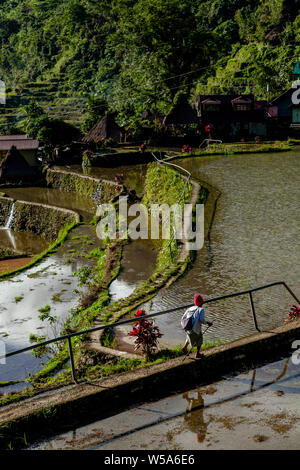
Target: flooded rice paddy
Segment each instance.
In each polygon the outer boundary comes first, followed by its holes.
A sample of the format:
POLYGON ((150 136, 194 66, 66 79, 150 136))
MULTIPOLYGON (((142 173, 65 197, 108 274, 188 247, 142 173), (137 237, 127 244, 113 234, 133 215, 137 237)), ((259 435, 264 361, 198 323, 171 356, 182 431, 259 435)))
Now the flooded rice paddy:
MULTIPOLYGON (((235 155, 200 158, 191 157, 174 162, 190 171, 193 177, 203 182, 211 191, 205 214, 206 233, 211 225, 210 240, 206 239, 203 249, 198 252, 196 261, 188 273, 169 288, 159 292, 150 304, 145 304, 144 307, 148 313, 192 303, 194 294, 200 292, 206 299, 236 292, 278 281, 285 281, 299 299, 300 293, 299 279, 300 275, 299 257, 300 253, 299 237, 300 213, 299 209, 300 187, 298 183, 300 168, 300 150, 290 152, 269 154, 235 155), (216 211, 212 222, 214 203, 217 199, 216 211)), ((255 332, 248 295, 210 304, 206 308, 206 317, 215 324, 209 329, 206 336, 208 340, 232 340, 255 332)), ((279 286, 253 294, 259 327, 266 330, 281 324, 294 300, 283 288, 279 286)), ((163 346, 175 346, 182 343, 184 339, 180 326, 181 310, 157 318, 156 322, 164 336, 159 343, 163 346)), ((127 334, 129 327, 121 329, 126 339, 130 342, 127 334)))
MULTIPOLYGON (((43 335, 48 339, 59 335, 64 323, 70 314, 70 309, 75 308, 78 303, 80 294, 84 289, 78 285, 78 278, 77 274, 81 268, 94 265, 97 261, 85 259, 90 250, 102 246, 102 242, 97 238, 94 227, 89 224, 95 212, 95 204, 91 200, 72 193, 66 193, 55 189, 43 188, 10 188, 5 191, 11 198, 51 205, 73 210, 80 214, 84 224, 73 229, 63 247, 39 264, 7 280, 1 281, 0 298, 0 340, 5 342, 6 352, 10 352, 26 347, 30 345, 29 338, 30 334, 43 335), (51 309, 49 313, 57 319, 53 326, 39 319, 39 309, 49 305, 51 309)), ((122 258, 120 275, 110 286, 109 291, 112 301, 128 296, 141 283, 150 276, 155 266, 156 255, 151 241, 143 240, 138 240, 125 246, 122 258)), ((32 357, 31 353, 27 352, 6 359, 6 364, 0 366, 0 381, 22 380, 41 369, 41 360, 32 357)), ((0 246, 4 248, 12 248, 16 252, 33 254, 41 252, 48 246, 48 242, 41 237, 27 233, 16 232, 3 228, 0 231, 0 246)), ((24 383, 20 383, 1 388, 2 392, 17 390, 24 388, 24 383)))
MULTIPOLYGON (((148 313, 191 303, 195 293, 200 292, 206 299, 277 281, 285 281, 299 297, 299 207, 300 191, 298 180, 300 166, 299 151, 282 153, 249 155, 234 155, 200 158, 191 157, 175 162, 191 172, 193 177, 203 182, 211 190, 205 212, 206 231, 210 233, 192 268, 172 286, 159 292, 153 300, 143 306, 148 313)), ((11 197, 76 210, 81 215, 85 225, 75 229, 66 245, 37 266, 8 280, 1 282, 0 301, 0 339, 5 340, 8 351, 27 346, 29 334, 41 331, 44 335, 45 327, 38 318, 38 309, 46 305, 51 305, 51 314, 56 315, 62 323, 68 315, 69 309, 76 305, 77 297, 73 292, 77 287, 77 278, 72 275, 88 261, 83 257, 70 254, 78 251, 71 238, 77 235, 97 246, 100 242, 96 237, 94 229, 88 224, 94 213, 95 208, 92 201, 77 195, 46 188, 17 188, 4 191, 11 197), (52 296, 61 293, 61 302, 53 302, 52 296), (22 301, 16 302, 16 297, 22 297, 22 301)), ((209 340, 232 340, 255 332, 248 297, 237 297, 226 301, 209 304, 206 309, 206 317, 215 323, 206 334, 209 340)), ((138 285, 149 277, 155 264, 156 256, 150 241, 139 240, 125 246, 120 274, 109 288, 113 300, 128 296, 138 285)), ((264 330, 281 324, 294 300, 281 286, 253 294, 259 326, 264 330)), ((113 179, 116 173, 123 173, 127 187, 142 195, 146 169, 145 165, 112 168, 89 168, 88 173, 92 176, 113 179)), ((160 343, 161 347, 182 344, 184 337, 180 325, 181 310, 155 319, 164 335, 160 343)), ((15 244, 22 251, 33 253, 43 251, 45 242, 5 230, 0 230, 0 242, 3 247, 15 244)), ((1 367, 1 381, 27 375, 32 365, 38 363, 29 355, 23 354, 14 362, 12 357, 5 368, 1 367)), ((79 165, 71 165, 62 169, 84 173, 79 165)), ((124 327, 120 332, 128 342, 128 328, 124 327)), ((54 332, 46 331, 53 336, 54 332)))

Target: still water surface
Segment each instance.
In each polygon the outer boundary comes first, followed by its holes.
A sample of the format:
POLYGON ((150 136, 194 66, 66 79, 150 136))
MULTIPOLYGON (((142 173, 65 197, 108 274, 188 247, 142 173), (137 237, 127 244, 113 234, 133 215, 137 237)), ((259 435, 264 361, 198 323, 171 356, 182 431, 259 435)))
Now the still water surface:
MULTIPOLYGON (((175 162, 191 172, 192 176, 210 185, 210 210, 205 213, 206 228, 210 225, 213 203, 212 199, 219 198, 210 236, 210 244, 207 239, 204 246, 197 254, 196 262, 190 271, 174 285, 158 293, 151 305, 144 305, 148 313, 192 303, 194 294, 199 292, 207 299, 278 281, 285 281, 299 298, 300 294, 300 250, 299 241, 300 211, 299 207, 300 195, 299 175, 300 171, 300 150, 281 153, 221 156, 202 158, 193 157, 175 162)), ((206 317, 215 324, 207 333, 207 338, 230 340, 255 332, 248 297, 239 297, 211 304, 206 307, 206 317)), ((271 328, 281 323, 294 300, 282 287, 276 287, 253 294, 259 326, 263 328, 271 328)), ((164 335, 161 341, 162 345, 176 345, 182 343, 183 337, 180 327, 181 311, 172 314, 158 317, 156 321, 164 335)))

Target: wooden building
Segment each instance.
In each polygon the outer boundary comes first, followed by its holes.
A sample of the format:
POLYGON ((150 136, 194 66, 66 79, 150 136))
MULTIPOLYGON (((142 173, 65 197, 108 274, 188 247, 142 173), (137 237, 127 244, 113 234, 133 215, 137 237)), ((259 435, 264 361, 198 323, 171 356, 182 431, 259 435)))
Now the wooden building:
POLYGON ((8 183, 23 182, 27 182, 32 181, 36 178, 38 171, 37 167, 29 164, 26 159, 17 148, 14 144, 9 150, 4 158, 0 164, 0 181, 8 183))
POLYGON ((248 139, 256 136, 265 137, 267 132, 265 118, 265 110, 266 102, 255 101, 254 95, 200 95, 197 100, 198 104, 198 108, 201 119, 202 131, 208 124, 212 130, 211 138, 238 140, 242 138, 248 139))
POLYGON ((34 167, 39 167, 40 163, 37 157, 37 153, 39 145, 39 141, 34 139, 28 138, 27 135, 7 135, 5 136, 0 136, 0 161, 3 160, 9 150, 10 150, 13 145, 18 151, 25 159, 29 166, 34 167))
POLYGON ((187 100, 183 100, 173 107, 165 117, 163 121, 163 125, 167 127, 170 126, 181 126, 195 124, 199 125, 199 118, 197 112, 197 110, 190 105, 187 100))
POLYGON ((300 63, 298 59, 293 71, 292 76, 293 83, 290 88, 270 102, 267 108, 267 115, 269 134, 273 136, 285 137, 292 136, 299 138, 300 136, 300 63))
POLYGON ((122 139, 123 131, 121 127, 116 123, 114 118, 111 114, 106 114, 82 139, 83 142, 89 144, 96 144, 103 140, 112 139, 116 143, 120 143, 122 139))

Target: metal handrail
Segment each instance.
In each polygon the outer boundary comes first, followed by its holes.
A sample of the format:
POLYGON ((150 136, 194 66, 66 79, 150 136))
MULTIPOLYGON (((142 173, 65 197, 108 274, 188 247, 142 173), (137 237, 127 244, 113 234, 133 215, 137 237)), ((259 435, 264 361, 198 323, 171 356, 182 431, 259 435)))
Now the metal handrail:
POLYGON ((206 142, 218 142, 220 144, 224 143, 221 141, 223 140, 211 139, 204 139, 200 145, 199 144, 199 148, 201 148, 203 143, 206 142))
MULTIPOLYGON (((77 383, 75 368, 72 349, 71 338, 101 330, 138 321, 136 317, 129 319, 116 322, 109 324, 103 325, 85 330, 64 335, 15 351, 6 354, 0 357, 0 360, 9 357, 26 352, 30 351, 39 347, 47 345, 59 341, 68 340, 71 364, 72 374, 74 382, 77 383)), ((219 301, 225 299, 247 294, 249 294, 252 314, 255 327, 257 331, 261 331, 258 326, 256 316, 252 293, 261 290, 278 285, 283 285, 295 300, 300 304, 299 300, 293 292, 284 281, 279 281, 273 283, 235 293, 228 294, 210 299, 204 300, 203 304, 219 301)), ((179 310, 186 309, 194 305, 192 304, 187 304, 161 311, 155 312, 151 314, 143 315, 142 320, 150 318, 179 310)))
MULTIPOLYGON (((173 163, 171 163, 167 161, 158 159, 154 153, 152 151, 152 154, 156 161, 163 164, 175 167, 186 172, 188 175, 183 191, 179 199, 178 203, 179 205, 182 199, 185 195, 186 188, 188 187, 191 177, 192 176, 190 172, 184 168, 180 166, 173 163)), ((173 218, 173 233, 170 239, 168 246, 170 251, 170 255, 172 260, 172 251, 171 246, 176 234, 175 222, 173 218)))

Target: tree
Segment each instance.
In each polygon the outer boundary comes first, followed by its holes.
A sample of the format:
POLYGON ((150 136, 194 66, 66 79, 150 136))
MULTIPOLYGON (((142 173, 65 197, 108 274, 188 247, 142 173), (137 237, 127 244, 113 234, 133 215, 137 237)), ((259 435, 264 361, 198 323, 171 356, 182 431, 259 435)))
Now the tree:
POLYGON ((87 132, 99 121, 100 121, 107 111, 108 109, 108 105, 106 99, 104 98, 93 96, 89 96, 87 104, 87 113, 85 119, 83 120, 82 127, 83 132, 87 132))

